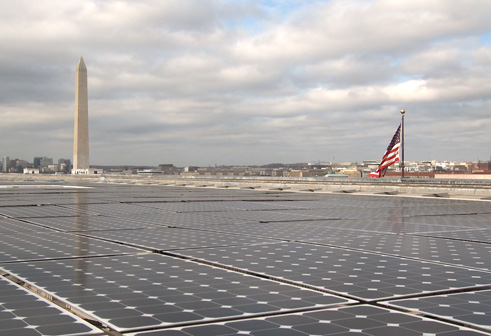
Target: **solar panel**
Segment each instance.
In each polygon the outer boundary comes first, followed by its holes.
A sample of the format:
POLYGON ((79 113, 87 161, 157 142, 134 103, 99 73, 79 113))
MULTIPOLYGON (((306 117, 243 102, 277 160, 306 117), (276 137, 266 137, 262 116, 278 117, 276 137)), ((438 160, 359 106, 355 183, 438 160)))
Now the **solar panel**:
POLYGON ((218 246, 223 246, 246 245, 273 242, 275 241, 253 237, 234 235, 224 233, 185 229, 171 228, 154 228, 152 229, 130 230, 121 230, 90 232, 86 234, 92 237, 100 238, 132 245, 137 245, 148 249, 164 251, 179 249, 198 248, 218 246))
POLYGON ((16 234, 0 235, 0 262, 9 262, 30 260, 49 259, 110 255, 142 252, 140 250, 133 248, 82 236, 58 232, 25 232, 16 234))
MULTIPOLYGON (((259 210, 281 210, 286 209, 284 205, 276 204, 276 202, 272 202, 266 203, 267 202, 245 201, 242 200, 228 201, 221 200, 212 202, 208 201, 198 201, 176 202, 154 203, 143 204, 143 206, 167 211, 182 212, 211 212, 209 211, 217 212, 236 211, 259 210)), ((288 203, 294 203, 293 201, 288 203)))
POLYGON ((331 224, 324 221, 321 223, 315 221, 311 222, 306 221, 300 222, 291 222, 248 223, 227 225, 208 225, 207 229, 216 232, 222 232, 259 237, 265 237, 278 240, 288 240, 308 242, 322 241, 327 237, 338 237, 342 240, 370 234, 370 232, 357 230, 343 229, 334 228, 329 225, 322 224, 331 224))
POLYGON ((319 243, 324 243, 337 246, 394 255, 449 264, 457 265, 486 270, 491 270, 491 245, 437 238, 406 235, 363 235, 346 239, 342 234, 338 234, 332 237, 314 240, 319 243))
POLYGON ((415 312, 422 313, 450 320, 457 320, 470 325, 491 331, 491 290, 486 290, 482 291, 472 291, 468 292, 417 298, 404 300, 389 301, 387 304, 392 307, 404 308, 415 312))
POLYGON ((410 295, 454 289, 488 285, 491 281, 491 273, 465 269, 454 267, 375 254, 329 247, 295 243, 278 243, 255 246, 216 248, 198 250, 178 251, 182 255, 211 261, 241 270, 270 275, 276 278, 300 284, 307 284, 320 289, 326 290, 364 300, 378 300, 410 295))
POLYGON ((229 321, 198 326, 184 327, 178 329, 174 328, 167 330, 155 330, 148 332, 140 332, 128 334, 128 336, 171 336, 240 335, 238 334, 261 336, 281 335, 290 336, 329 335, 409 335, 420 335, 431 330, 431 335, 449 335, 453 336, 462 335, 486 335, 486 333, 477 332, 465 327, 452 325, 444 322, 431 320, 424 317, 407 314, 382 308, 364 305, 354 307, 322 310, 311 312, 296 313, 270 317, 246 319, 239 321, 229 321))
POLYGON ((34 205, 35 206, 28 206, 6 207, 0 207, 0 214, 6 216, 17 218, 27 218, 40 217, 63 216, 75 216, 79 214, 77 211, 59 206, 53 205, 38 206, 34 205))
POLYGON ((0 234, 12 234, 20 232, 33 231, 40 232, 47 231, 49 232, 50 230, 37 225, 30 224, 23 221, 13 219, 5 218, 0 218, 0 234))
POLYGON ((223 224, 246 223, 254 220, 252 219, 247 219, 247 217, 242 219, 238 218, 233 218, 221 217, 213 213, 206 212, 196 213, 182 213, 164 212, 160 212, 145 214, 126 214, 125 219, 132 219, 144 223, 167 226, 189 227, 198 226, 204 226, 218 224, 223 224))
POLYGON ((29 282, 51 294, 94 316, 114 329, 121 332, 144 327, 168 326, 185 322, 211 321, 215 319, 251 316, 268 313, 288 312, 292 310, 332 306, 353 302, 347 299, 302 288, 188 261, 154 254, 148 254, 137 256, 123 256, 107 258, 76 259, 52 261, 9 264, 4 265, 6 271, 29 282))
POLYGON ((69 232, 80 232, 100 230, 112 230, 119 229, 117 230, 134 229, 145 228, 157 226, 156 224, 151 224, 135 219, 130 219, 114 217, 100 216, 78 216, 74 217, 56 217, 34 218, 30 218, 28 221, 34 223, 57 230, 69 232))
POLYGON ((451 231, 435 232, 431 232, 431 236, 454 239, 458 240, 479 242, 486 243, 491 243, 491 229, 473 229, 475 230, 470 229, 466 230, 462 229, 460 230, 451 231))
MULTIPOLYGON (((7 287, 0 282, 0 303, 11 286, 19 287, 4 276, 39 290, 27 294, 44 302, 42 296, 61 301, 64 307, 47 305, 54 317, 46 318, 49 326, 43 333, 74 334, 80 331, 63 331, 66 325, 58 316, 75 318, 74 311, 84 313, 98 325, 126 335, 231 335, 242 334, 265 335, 365 334, 370 335, 490 335, 489 318, 491 275, 488 258, 491 203, 483 201, 474 202, 451 199, 349 194, 297 193, 260 190, 202 188, 128 184, 89 183, 90 189, 27 187, 0 191, 0 274, 7 287)), ((35 331, 37 320, 11 316, 13 307, 0 312, 0 334, 7 325, 30 321, 10 334, 21 335, 35 331)), ((18 311, 27 309, 23 299, 16 300, 18 311)), ((90 330, 79 335, 93 334, 93 326, 90 330)))
POLYGON ((409 223, 424 224, 432 224, 444 226, 448 226, 456 228, 465 229, 476 229, 489 228, 491 224, 491 213, 484 214, 480 214, 476 213, 471 214, 469 209, 466 214, 455 214, 451 216, 446 214, 421 216, 416 212, 412 217, 405 218, 405 222, 409 223))
POLYGON ((239 211, 221 212, 215 213, 215 216, 218 217, 231 220, 253 221, 262 222, 270 222, 293 221, 303 221, 321 219, 305 211, 300 212, 300 210, 287 210, 285 211, 276 210, 272 211, 239 211))
POLYGON ((109 203, 108 203, 101 204, 80 204, 66 205, 66 207, 79 211, 82 206, 84 211, 93 215, 97 214, 101 215, 123 217, 127 215, 140 215, 152 213, 158 213, 158 210, 153 209, 149 207, 144 207, 140 205, 136 204, 109 203))
POLYGON ((100 335, 101 331, 80 318, 65 311, 56 305, 1 277, 0 278, 0 334, 5 335, 67 335, 77 336, 78 335, 100 335))

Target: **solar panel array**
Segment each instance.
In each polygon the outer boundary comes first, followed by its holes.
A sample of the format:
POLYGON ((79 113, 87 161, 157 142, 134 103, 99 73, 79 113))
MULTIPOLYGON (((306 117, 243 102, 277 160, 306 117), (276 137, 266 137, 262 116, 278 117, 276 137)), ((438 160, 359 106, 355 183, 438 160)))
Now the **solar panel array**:
POLYGON ((72 188, 60 181, 57 187, 0 188, 0 334, 25 335, 103 335, 107 333, 138 336, 205 335, 422 335, 491 335, 491 203, 487 201, 469 201, 449 199, 337 194, 295 193, 278 191, 142 185, 86 184, 84 189, 72 188))
POLYGON ((2 335, 23 335, 27 336, 34 335, 95 335, 100 334, 100 330, 78 317, 73 315, 54 304, 3 278, 0 278, 0 330, 2 335))

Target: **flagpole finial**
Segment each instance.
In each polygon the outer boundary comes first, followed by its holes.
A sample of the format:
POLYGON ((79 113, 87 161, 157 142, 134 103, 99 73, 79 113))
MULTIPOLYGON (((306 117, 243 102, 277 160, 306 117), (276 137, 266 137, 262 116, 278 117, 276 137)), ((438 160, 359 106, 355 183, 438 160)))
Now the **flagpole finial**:
POLYGON ((401 109, 400 113, 403 114, 405 114, 405 109, 401 109))

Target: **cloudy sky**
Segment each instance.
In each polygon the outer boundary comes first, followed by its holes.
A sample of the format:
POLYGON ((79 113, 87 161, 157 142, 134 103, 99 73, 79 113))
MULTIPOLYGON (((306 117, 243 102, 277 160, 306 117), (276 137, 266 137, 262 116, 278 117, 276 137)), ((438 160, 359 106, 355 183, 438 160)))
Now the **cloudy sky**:
POLYGON ((400 109, 406 109, 406 138, 405 154, 407 160, 490 160, 491 150, 491 2, 487 0, 450 1, 446 0, 326 0, 322 1, 284 0, 257 1, 250 0, 0 0, 0 155, 32 161, 34 156, 72 158, 75 69, 82 55, 88 69, 91 164, 146 164, 172 163, 178 166, 195 165, 201 166, 332 161, 338 162, 380 159, 400 121, 400 109))

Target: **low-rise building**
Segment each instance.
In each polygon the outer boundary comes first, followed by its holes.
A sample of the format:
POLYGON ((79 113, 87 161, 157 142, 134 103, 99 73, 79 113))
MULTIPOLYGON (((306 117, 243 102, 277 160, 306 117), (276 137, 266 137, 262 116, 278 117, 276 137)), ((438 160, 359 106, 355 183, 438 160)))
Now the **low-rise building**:
POLYGON ((39 168, 24 168, 23 170, 23 174, 36 175, 40 174, 39 168))
POLYGON ((159 164, 157 168, 158 171, 162 172, 162 174, 167 175, 171 175, 175 174, 176 168, 173 164, 159 164))

